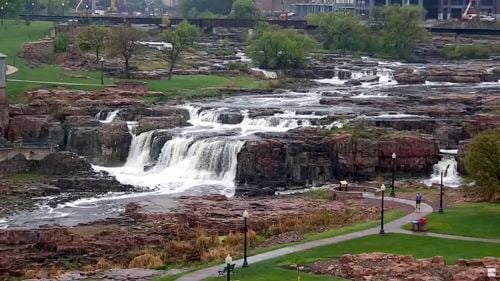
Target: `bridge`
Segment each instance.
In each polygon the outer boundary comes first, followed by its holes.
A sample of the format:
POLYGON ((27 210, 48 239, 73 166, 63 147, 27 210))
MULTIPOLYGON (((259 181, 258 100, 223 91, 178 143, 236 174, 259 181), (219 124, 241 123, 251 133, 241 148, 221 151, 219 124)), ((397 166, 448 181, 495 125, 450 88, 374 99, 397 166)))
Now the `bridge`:
MULTIPOLYGON (((215 27, 238 28, 253 28, 258 22, 265 22, 286 28, 305 29, 316 29, 318 26, 309 24, 306 20, 280 20, 250 19, 216 18, 186 19, 192 24, 207 29, 211 29, 215 27)), ((163 20, 159 17, 142 17, 120 16, 58 16, 36 15, 29 15, 25 14, 19 16, 26 20, 49 21, 86 21, 98 24, 133 24, 160 25, 163 20)), ((480 28, 468 27, 457 28, 447 27, 426 27, 431 33, 446 33, 458 35, 500 35, 500 29, 494 28, 478 27, 480 28)), ((179 24, 184 18, 170 18, 170 22, 173 26, 179 24)))

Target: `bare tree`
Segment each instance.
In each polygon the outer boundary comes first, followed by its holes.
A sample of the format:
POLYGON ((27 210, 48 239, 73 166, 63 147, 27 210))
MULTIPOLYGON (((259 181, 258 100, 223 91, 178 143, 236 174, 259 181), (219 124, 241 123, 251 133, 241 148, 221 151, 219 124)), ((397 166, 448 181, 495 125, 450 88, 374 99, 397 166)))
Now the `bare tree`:
POLYGON ((143 32, 135 28, 126 26, 122 26, 117 28, 112 29, 110 33, 108 43, 107 45, 109 53, 112 56, 123 57, 125 64, 125 73, 127 78, 130 78, 130 61, 133 55, 135 55, 140 52, 141 47, 138 43, 144 36, 143 32))

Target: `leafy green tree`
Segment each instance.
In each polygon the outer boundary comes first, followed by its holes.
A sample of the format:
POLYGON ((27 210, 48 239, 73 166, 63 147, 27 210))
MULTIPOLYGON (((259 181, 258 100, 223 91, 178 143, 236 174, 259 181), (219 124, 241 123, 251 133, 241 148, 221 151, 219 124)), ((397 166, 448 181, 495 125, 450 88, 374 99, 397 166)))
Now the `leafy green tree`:
POLYGON ((292 29, 282 29, 278 27, 267 24, 259 24, 255 31, 255 33, 250 40, 250 44, 248 48, 249 57, 262 68, 275 69, 296 68, 301 66, 310 52, 317 47, 317 42, 312 38, 306 34, 292 29))
POLYGON ((55 38, 53 45, 54 47, 54 52, 56 53, 60 53, 65 52, 70 43, 70 39, 68 35, 65 33, 59 33, 55 38))
POLYGON ((396 56, 400 58, 406 59, 410 58, 417 43, 417 42, 426 40, 429 36, 429 32, 424 27, 423 22, 424 10, 420 7, 416 5, 403 6, 395 5, 386 6, 379 11, 376 17, 376 27, 379 31, 378 37, 380 41, 381 52, 396 56))
POLYGON ((125 73, 127 78, 130 78, 130 60, 134 54, 135 55, 141 51, 141 47, 138 43, 144 36, 143 32, 139 30, 132 27, 124 26, 120 26, 111 30, 108 39, 107 43, 107 47, 110 56, 118 56, 123 58, 125 63, 125 73))
POLYGON ((193 46, 194 42, 199 36, 197 28, 193 25, 190 25, 185 19, 174 29, 168 29, 162 32, 161 37, 166 41, 172 44, 172 48, 168 48, 163 50, 162 51, 170 65, 169 70, 168 79, 171 80, 173 70, 175 66, 179 59, 181 59, 183 54, 188 48, 193 46))
POLYGON ((232 6, 231 14, 231 17, 236 18, 247 19, 251 19, 255 18, 255 8, 254 1, 252 0, 235 0, 232 6))
POLYGON ((486 199, 493 200, 500 194, 500 130, 485 131, 475 136, 472 140, 469 147, 468 153, 465 159, 465 166, 466 170, 472 179, 475 180, 486 199))
POLYGON ((209 12, 215 14, 226 15, 230 13, 233 4, 233 0, 182 0, 179 4, 179 9, 183 17, 191 18, 198 17, 198 13, 209 12))
POLYGON ((328 13, 314 14, 309 18, 309 22, 318 26, 318 32, 322 38, 324 48, 332 50, 366 51, 370 45, 371 37, 370 27, 363 22, 361 18, 350 13, 342 13, 339 12, 335 13, 328 13))
POLYGON ((4 9, 4 17, 6 18, 15 17, 21 13, 24 7, 23 4, 23 2, 19 1, 6 1, 0 0, 0 7, 1 5, 4 9))
POLYGON ((105 46, 107 39, 108 41, 109 32, 107 28, 103 26, 97 25, 89 25, 84 28, 77 36, 77 43, 80 49, 87 51, 91 50, 95 52, 96 56, 96 61, 98 61, 100 57, 100 52, 105 46))

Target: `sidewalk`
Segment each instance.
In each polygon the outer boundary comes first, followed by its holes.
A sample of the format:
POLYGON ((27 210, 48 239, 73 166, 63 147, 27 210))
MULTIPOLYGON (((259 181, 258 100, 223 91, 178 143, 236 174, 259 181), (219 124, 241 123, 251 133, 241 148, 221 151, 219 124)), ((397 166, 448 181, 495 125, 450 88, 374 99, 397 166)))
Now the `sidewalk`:
MULTIPOLYGON (((248 257, 248 262, 251 264, 267 260, 310 249, 327 245, 334 244, 367 236, 374 235, 379 233, 380 227, 378 226, 373 228, 338 236, 323 239, 286 247, 260 254, 248 257)), ((399 232, 401 227, 409 223, 413 220, 418 219, 431 213, 432 213, 433 209, 430 205, 422 202, 421 210, 415 211, 403 217, 385 225, 385 232, 399 232)), ((225 265, 218 265, 192 272, 185 275, 178 279, 178 281, 200 281, 208 278, 217 276, 217 271, 225 265)), ((386 197, 385 201, 393 201, 409 205, 414 206, 414 201, 398 198, 386 197)), ((362 197, 372 199, 379 199, 381 198, 369 193, 365 193, 362 197)), ((236 267, 241 267, 243 263, 243 259, 235 260, 236 267)))

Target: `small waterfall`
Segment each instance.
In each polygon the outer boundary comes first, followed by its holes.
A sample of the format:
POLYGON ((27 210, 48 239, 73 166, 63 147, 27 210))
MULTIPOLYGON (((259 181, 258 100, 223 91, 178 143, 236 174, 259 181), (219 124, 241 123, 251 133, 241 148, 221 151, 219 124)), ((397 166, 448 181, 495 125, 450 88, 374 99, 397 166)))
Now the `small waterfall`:
POLYGON ((433 168, 433 172, 430 179, 423 182, 430 187, 434 184, 440 184, 441 180, 441 173, 443 173, 443 185, 449 187, 459 187, 463 182, 462 178, 459 175, 457 169, 457 162, 453 155, 443 155, 441 160, 436 164, 435 164, 433 168))
POLYGON ((120 111, 121 110, 115 110, 106 112, 105 116, 103 113, 104 113, 102 110, 98 112, 95 117, 99 122, 104 123, 111 123, 115 118, 120 111))
POLYGON ((293 129, 302 126, 312 126, 310 119, 319 119, 324 116, 302 115, 298 115, 293 111, 286 111, 283 114, 277 113, 275 115, 266 117, 258 118, 250 118, 247 110, 243 114, 244 117, 241 123, 241 125, 244 130, 248 127, 253 128, 270 128, 289 129, 293 129))
MULTIPOLYGON (((129 168, 144 169, 144 166, 149 162, 149 158, 152 140, 153 134, 156 131, 149 131, 137 135, 133 135, 128 156, 125 165, 125 167, 129 168)), ((132 125, 129 128, 131 131, 135 129, 132 125)))

